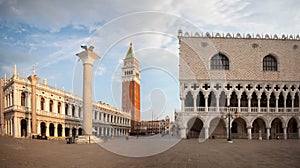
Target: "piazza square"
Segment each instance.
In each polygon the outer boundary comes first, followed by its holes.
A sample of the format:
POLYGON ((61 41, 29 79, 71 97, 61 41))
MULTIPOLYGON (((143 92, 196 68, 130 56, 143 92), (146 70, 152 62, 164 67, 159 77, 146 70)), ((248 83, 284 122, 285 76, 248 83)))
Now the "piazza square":
POLYGON ((293 0, 284 4, 278 1, 264 3, 219 0, 193 2, 185 0, 181 2, 171 1, 162 3, 146 1, 138 2, 127 0, 123 2, 56 2, 24 2, 4 0, 0 5, 2 13, 0 20, 0 167, 181 167, 299 167, 300 161, 300 65, 300 44, 298 3, 293 0), (283 6, 289 7, 289 13, 282 12, 283 6))

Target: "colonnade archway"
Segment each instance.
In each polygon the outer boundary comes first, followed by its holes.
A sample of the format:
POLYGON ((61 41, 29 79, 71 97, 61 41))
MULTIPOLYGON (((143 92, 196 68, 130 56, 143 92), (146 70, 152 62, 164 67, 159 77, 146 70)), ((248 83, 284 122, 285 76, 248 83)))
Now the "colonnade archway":
POLYGON ((52 124, 51 122, 49 125, 49 136, 54 136, 54 130, 55 132, 54 126, 53 122, 52 124))
POLYGON ((57 136, 60 137, 62 136, 62 126, 63 125, 59 124, 57 126, 57 136))
POLYGON ((27 120, 26 119, 22 119, 20 124, 21 126, 21 137, 27 137, 27 120))
POLYGON ((198 138, 203 136, 203 137, 204 139, 204 134, 202 135, 201 131, 202 132, 204 133, 203 124, 202 120, 196 117, 195 117, 189 120, 187 125, 188 127, 187 138, 198 138))
POLYGON ((74 126, 72 129, 72 137, 75 138, 77 134, 76 135, 77 130, 74 126))
POLYGON ((283 125, 282 121, 278 118, 276 118, 272 121, 271 126, 271 137, 269 138, 283 139, 284 137, 283 125))
POLYGON ((253 121, 252 126, 251 132, 252 134, 252 139, 264 139, 268 138, 266 136, 266 125, 265 121, 261 118, 257 118, 253 121))
POLYGON ((226 124, 223 119, 219 118, 217 118, 213 119, 210 123, 209 131, 210 135, 210 136, 212 139, 219 138, 226 138, 227 136, 227 129, 226 124))
MULTIPOLYGON (((274 119, 268 120, 263 117, 258 117, 251 120, 247 120, 249 119, 243 117, 240 117, 233 119, 230 126, 231 136, 232 139, 261 139, 259 140, 266 139, 296 139, 300 138, 300 130, 297 118, 293 117, 286 121, 282 118, 278 117, 272 118, 274 119)), ((229 120, 217 117, 213 119, 205 126, 203 121, 197 117, 193 117, 187 121, 187 130, 186 134, 187 138, 209 138, 213 139, 222 138, 227 138, 228 134, 228 121, 229 120)))
POLYGON ((290 139, 297 139, 298 137, 298 126, 297 122, 295 118, 291 118, 288 123, 287 130, 287 138, 290 139))
POLYGON ((245 120, 241 118, 237 118, 233 120, 231 127, 231 131, 232 135, 231 133, 233 139, 246 139, 248 137, 247 130, 247 126, 245 120))
POLYGON ((46 126, 45 122, 43 122, 40 124, 40 128, 41 134, 42 136, 46 136, 46 126))

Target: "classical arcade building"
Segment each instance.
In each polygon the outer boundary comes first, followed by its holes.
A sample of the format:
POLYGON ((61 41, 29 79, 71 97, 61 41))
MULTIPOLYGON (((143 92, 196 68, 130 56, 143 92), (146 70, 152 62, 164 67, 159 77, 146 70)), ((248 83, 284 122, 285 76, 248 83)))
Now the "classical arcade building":
POLYGON ((189 138, 198 137, 207 139, 210 138, 227 138, 230 129, 232 138, 265 139, 283 139, 300 138, 300 110, 299 106, 300 102, 299 95, 300 97, 300 37, 292 35, 290 36, 283 35, 280 37, 276 35, 230 34, 215 34, 185 33, 179 30, 178 35, 180 49, 179 72, 180 90, 181 110, 177 112, 177 122, 179 123, 180 133, 182 138, 189 138), (228 123, 229 119, 224 117, 230 112, 230 123, 228 123))
MULTIPOLYGON (((19 77, 16 66, 15 66, 13 75, 7 79, 6 76, 0 79, 0 105, 1 133, 17 137, 29 137, 34 134, 50 137, 61 137, 83 135, 83 128, 82 124, 83 118, 82 98, 80 97, 62 90, 49 86, 46 79, 43 80, 43 83, 39 83, 39 79, 33 70, 32 74, 27 78, 19 77), (35 103, 35 107, 31 105, 35 103)), ((107 104, 102 102, 93 102, 93 134, 97 136, 115 136, 124 135, 129 131, 131 115, 107 104)))

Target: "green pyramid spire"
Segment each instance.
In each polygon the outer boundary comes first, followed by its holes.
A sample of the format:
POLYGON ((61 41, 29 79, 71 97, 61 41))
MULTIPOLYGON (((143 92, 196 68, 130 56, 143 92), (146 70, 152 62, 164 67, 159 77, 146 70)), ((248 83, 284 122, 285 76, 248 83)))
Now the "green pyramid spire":
POLYGON ((133 57, 135 57, 135 53, 132 45, 132 42, 130 42, 130 46, 126 54, 125 59, 135 58, 133 57))

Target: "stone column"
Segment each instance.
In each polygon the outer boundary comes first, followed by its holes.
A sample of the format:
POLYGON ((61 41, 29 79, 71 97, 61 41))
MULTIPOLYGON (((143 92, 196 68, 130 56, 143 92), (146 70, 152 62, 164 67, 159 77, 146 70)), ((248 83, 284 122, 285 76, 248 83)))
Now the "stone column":
POLYGON ((208 112, 208 95, 205 95, 205 112, 208 112))
POLYGON ((293 95, 292 98, 292 103, 291 112, 294 112, 294 101, 295 97, 293 95))
POLYGON ((284 140, 287 140, 287 128, 285 126, 283 129, 284 136, 284 140))
POLYGON ((284 96, 284 112, 286 112, 286 106, 287 96, 284 96))
POLYGON ((46 123, 46 136, 49 136, 49 130, 50 126, 49 128, 49 123, 46 122, 45 125, 46 123))
POLYGON ((252 138, 252 136, 251 127, 248 127, 247 129, 248 139, 251 140, 252 138))
POLYGON ((54 137, 57 137, 58 136, 57 132, 58 134, 58 124, 56 123, 54 123, 54 137))
POLYGON ((278 112, 278 102, 279 98, 280 97, 276 96, 276 112, 278 112))
POLYGON ((256 112, 261 112, 260 109, 260 102, 261 98, 258 98, 258 111, 256 112))
POLYGON ((182 107, 181 111, 185 111, 185 99, 183 98, 181 98, 181 107, 182 107))
POLYGON ((193 95, 193 106, 194 110, 192 111, 196 112, 197 110, 196 99, 197 101, 197 95, 193 95))
POLYGON ((248 97, 248 112, 251 112, 251 97, 252 96, 248 97))
POLYGON ((44 97, 45 102, 44 103, 44 111, 49 112, 50 111, 49 104, 50 101, 49 98, 44 97))
POLYGON ((204 127, 205 129, 205 139, 209 139, 209 127, 204 127))
POLYGON ((105 135, 104 134, 104 129, 105 128, 101 127, 101 136, 105 135))
POLYGON ((238 100, 238 112, 241 112, 241 95, 239 95, 237 96, 238 100))
POLYGON ((36 112, 36 85, 38 82, 40 78, 38 78, 35 74, 34 68, 33 71, 32 75, 29 76, 28 79, 31 83, 31 111, 32 127, 32 134, 37 134, 37 129, 36 112))
POLYGON ((66 114, 65 111, 65 102, 62 101, 61 104, 60 113, 64 115, 66 114))
POLYGON ((62 137, 65 137, 65 127, 62 123, 62 137))
POLYGON ((266 137, 267 135, 266 139, 269 140, 270 138, 270 128, 267 128, 266 132, 267 131, 266 135, 267 133, 266 137))
POLYGON ((10 135, 13 135, 13 119, 10 119, 10 135))
POLYGON ((79 117, 78 113, 79 111, 79 106, 75 105, 75 117, 79 117))
MULTIPOLYGON (((37 123, 37 129, 36 127, 37 131, 36 133, 38 134, 41 134, 40 126, 40 122, 38 120, 37 123)), ((33 127, 33 126, 32 125, 32 127, 33 127)))
POLYGON ((57 108, 58 104, 58 101, 54 100, 51 101, 53 101, 52 108, 52 112, 57 113, 58 113, 58 106, 57 108))
POLYGON ((186 133, 186 128, 185 127, 181 127, 180 130, 180 135, 182 139, 186 139, 187 138, 186 133))
POLYGON ((267 112, 270 112, 270 95, 268 95, 267 98, 267 112))
POLYGON ((31 119, 28 119, 27 122, 27 136, 30 137, 31 131, 31 119))
POLYGON ((219 112, 220 112, 219 107, 219 101, 220 97, 219 93, 216 97, 216 109, 217 107, 216 111, 219 112))
POLYGON ((230 101, 231 95, 230 93, 227 97, 227 106, 230 106, 230 101))
POLYGON ((18 120, 16 116, 14 116, 13 119, 13 133, 14 137, 19 137, 19 133, 18 135, 19 132, 19 128, 18 130, 19 123, 18 120))
POLYGON ((90 46, 88 50, 86 46, 82 46, 85 50, 75 55, 81 59, 81 60, 83 64, 83 113, 83 128, 84 134, 88 135, 92 135, 92 69, 94 61, 95 61, 100 58, 100 57, 93 52, 93 46, 90 46))
POLYGON ((71 116, 72 112, 72 104, 68 104, 68 106, 67 113, 65 113, 69 116, 71 116))

